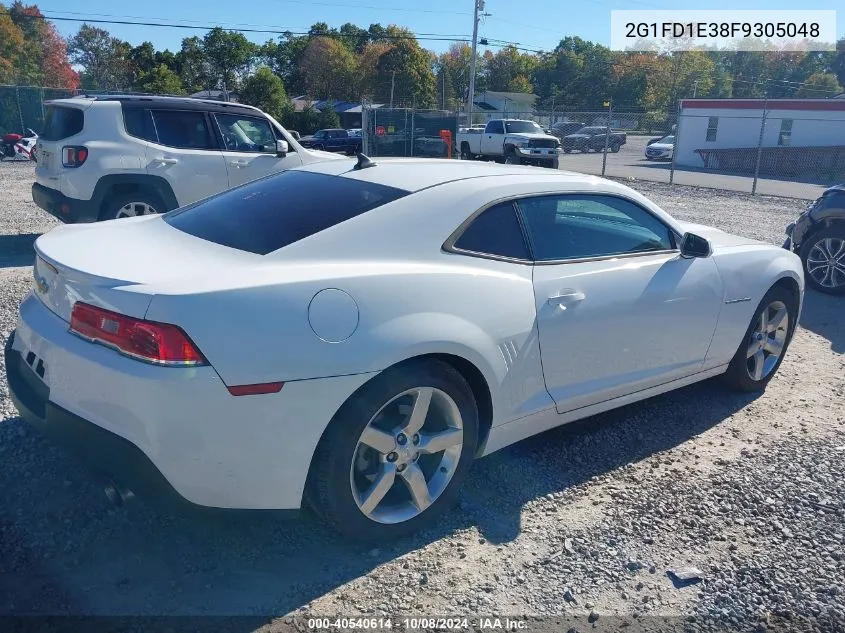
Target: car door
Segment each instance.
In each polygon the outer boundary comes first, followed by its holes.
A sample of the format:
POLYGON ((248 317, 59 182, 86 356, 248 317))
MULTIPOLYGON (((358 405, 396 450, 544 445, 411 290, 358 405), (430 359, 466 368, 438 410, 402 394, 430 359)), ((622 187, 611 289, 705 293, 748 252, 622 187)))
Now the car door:
POLYGON ((301 160, 292 147, 284 157, 277 156, 276 147, 277 137, 269 121, 263 118, 240 114, 222 113, 214 113, 213 116, 218 128, 223 146, 223 154, 228 172, 229 187, 234 187, 271 174, 301 165, 301 160))
POLYGON ((503 121, 495 120, 488 123, 482 136, 481 143, 481 153, 488 155, 498 155, 502 154, 504 144, 505 132, 503 121))
POLYGON ((215 137, 212 133, 210 120, 205 112, 197 110, 151 109, 150 113, 155 129, 155 139, 149 142, 146 153, 147 169, 148 174, 165 178, 170 185, 181 207, 229 188, 229 181, 225 161, 215 137))
POLYGON ((677 234, 647 209, 628 199, 611 195, 569 194, 521 198, 518 203, 530 241, 535 264, 533 276, 542 364, 547 388, 559 412, 573 410, 694 374, 701 368, 714 333, 722 301, 722 283, 713 258, 692 259, 680 257, 677 234))

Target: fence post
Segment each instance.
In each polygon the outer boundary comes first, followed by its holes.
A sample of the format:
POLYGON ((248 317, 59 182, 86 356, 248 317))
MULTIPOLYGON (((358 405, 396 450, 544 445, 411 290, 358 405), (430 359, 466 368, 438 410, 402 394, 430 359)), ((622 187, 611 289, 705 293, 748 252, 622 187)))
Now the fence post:
POLYGON ((25 134, 24 120, 23 117, 20 98, 20 86, 16 86, 16 99, 19 113, 20 127, 21 134, 25 134))
POLYGON ((609 139, 610 129, 612 117, 612 100, 607 100, 608 112, 608 119, 607 123, 604 147, 603 156, 602 170, 601 174, 603 178, 605 176, 607 156, 609 143, 609 139))
POLYGON ((676 121, 672 154, 672 160, 670 170, 669 185, 674 184, 674 175, 676 167, 677 150, 679 146, 679 134, 681 127, 681 100, 679 100, 677 110, 676 121))
POLYGON ((761 121, 760 131, 758 139, 757 154, 756 159, 755 172, 751 194, 756 195, 762 152, 762 145, 764 136, 765 126, 767 116, 767 112, 768 90, 765 96, 761 121))
POLYGON ((415 121, 414 123, 415 115, 415 111, 413 108, 411 111, 411 135, 410 152, 410 156, 414 157, 414 135, 415 127, 414 129, 415 121))

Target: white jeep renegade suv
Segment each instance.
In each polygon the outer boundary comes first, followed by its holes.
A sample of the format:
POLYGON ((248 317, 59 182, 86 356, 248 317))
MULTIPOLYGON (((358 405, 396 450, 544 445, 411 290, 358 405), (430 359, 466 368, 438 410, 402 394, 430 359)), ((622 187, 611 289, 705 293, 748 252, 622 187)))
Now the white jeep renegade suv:
POLYGON ((242 104, 174 97, 122 96, 97 96, 55 100, 46 103, 45 126, 37 147, 36 181, 32 189, 33 199, 38 206, 67 223, 89 222, 169 211, 263 176, 311 162, 338 159, 338 155, 303 148, 275 119, 256 108, 242 104))

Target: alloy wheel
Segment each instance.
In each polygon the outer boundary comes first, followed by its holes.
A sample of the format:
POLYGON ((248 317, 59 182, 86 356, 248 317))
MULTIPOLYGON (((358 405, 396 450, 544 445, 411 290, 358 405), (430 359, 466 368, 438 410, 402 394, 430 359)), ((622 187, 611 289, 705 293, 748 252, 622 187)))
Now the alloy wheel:
POLYGON ((149 204, 144 202, 129 202, 118 210, 116 215, 116 219, 128 218, 143 215, 149 215, 157 213, 156 209, 149 204))
POLYGON ((811 248, 807 256, 806 263, 807 272, 820 286, 833 289, 845 285, 845 238, 827 237, 817 241, 811 248))
POLYGON ((456 472, 462 453, 464 436, 462 415, 455 401, 444 391, 431 387, 422 387, 406 391, 394 397, 378 411, 363 430, 354 453, 350 470, 350 482, 354 499, 360 511, 368 518, 379 523, 394 524, 410 520, 423 512, 440 497, 456 472))
POLYGON ((774 301, 764 308, 758 317, 756 326, 751 333, 748 341, 746 357, 746 368, 749 376, 752 380, 759 381, 771 374, 783 353, 786 344, 790 323, 789 311, 785 303, 781 301, 774 301))

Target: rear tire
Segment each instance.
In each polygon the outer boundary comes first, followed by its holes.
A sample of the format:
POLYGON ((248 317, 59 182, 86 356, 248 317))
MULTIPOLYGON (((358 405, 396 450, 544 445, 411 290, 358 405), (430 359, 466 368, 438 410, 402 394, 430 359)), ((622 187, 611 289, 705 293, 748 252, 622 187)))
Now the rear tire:
POLYGON ((614 144, 610 148, 613 153, 618 153, 620 150, 620 145, 616 144, 614 144))
POLYGON ((397 538, 424 528, 453 505, 476 450, 478 438, 478 413, 472 390, 462 375, 449 365, 435 360, 409 362, 385 371, 368 382, 347 400, 331 421, 318 446, 310 467, 305 498, 317 514, 335 530, 353 539, 380 542, 397 538), (449 436, 448 447, 428 454, 421 447, 433 438, 449 436), (426 402, 420 428, 414 429, 412 412, 426 402), (413 490, 424 491, 422 496, 414 496, 413 490))
POLYGON ((760 302, 724 377, 726 384, 734 390, 744 392, 754 392, 764 390, 777 371, 785 355, 797 325, 798 304, 791 292, 782 286, 775 286, 769 290, 760 302))
POLYGON ((164 203, 158 195, 151 191, 142 191, 135 193, 121 194, 110 199, 105 203, 99 219, 102 220, 120 219, 142 215, 149 215, 162 213, 167 210, 164 203))
POLYGON ((800 250, 800 256, 804 270, 805 280, 815 290, 826 294, 837 295, 845 294, 845 228, 838 226, 824 229, 806 239, 800 250))
POLYGON ((474 158, 467 143, 463 143, 461 146, 460 156, 461 160, 471 160, 474 158))

